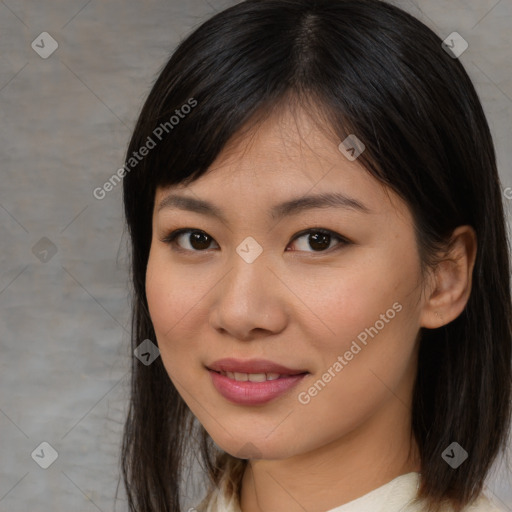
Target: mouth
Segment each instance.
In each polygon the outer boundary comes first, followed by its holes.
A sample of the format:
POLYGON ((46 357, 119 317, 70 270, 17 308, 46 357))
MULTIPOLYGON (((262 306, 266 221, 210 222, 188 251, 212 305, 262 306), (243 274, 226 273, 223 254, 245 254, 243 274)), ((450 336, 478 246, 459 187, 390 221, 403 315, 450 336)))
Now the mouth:
POLYGON ((311 372, 301 369, 292 369, 268 360, 248 360, 222 359, 206 367, 211 376, 213 387, 227 400, 238 405, 261 405, 289 392, 311 372))
POLYGON ((238 372, 220 371, 210 370, 216 373, 224 376, 236 381, 241 382, 261 382, 275 380, 279 379, 286 378, 298 375, 304 375, 309 372, 302 372, 291 374, 281 374, 273 372, 265 373, 250 373, 238 372))
POLYGON ((236 380, 245 381, 250 380, 256 382, 262 382, 265 375, 265 380, 273 380, 285 376, 299 375, 305 373, 310 373, 305 369, 293 369, 269 360, 259 359, 242 360, 233 358, 225 358, 216 361, 208 365, 207 369, 217 372, 236 380))

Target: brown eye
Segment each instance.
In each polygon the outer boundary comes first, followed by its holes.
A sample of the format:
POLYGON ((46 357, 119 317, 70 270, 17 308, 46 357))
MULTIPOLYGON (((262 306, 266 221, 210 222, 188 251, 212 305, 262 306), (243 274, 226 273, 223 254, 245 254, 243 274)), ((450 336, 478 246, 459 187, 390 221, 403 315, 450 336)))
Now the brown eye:
POLYGON ((316 229, 311 229, 305 232, 303 232, 294 238, 294 242, 296 240, 305 239, 299 246, 299 251, 313 252, 308 250, 309 247, 314 252, 325 252, 332 248, 331 243, 336 240, 338 240, 338 245, 342 246, 350 243, 346 239, 328 230, 318 228, 316 229))
POLYGON ((176 245, 181 249, 196 252, 204 251, 209 248, 210 244, 214 239, 204 232, 200 230, 184 229, 180 229, 172 233, 162 241, 176 245), (181 240, 184 246, 180 243, 177 243, 181 240))

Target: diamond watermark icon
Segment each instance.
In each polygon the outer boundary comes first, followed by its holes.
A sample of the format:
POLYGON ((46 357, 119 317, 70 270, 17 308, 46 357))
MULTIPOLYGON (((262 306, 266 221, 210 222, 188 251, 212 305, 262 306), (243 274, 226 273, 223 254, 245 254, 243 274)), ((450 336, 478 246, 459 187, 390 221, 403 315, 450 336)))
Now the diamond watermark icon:
POLYGON ((261 459, 262 455, 261 451, 251 442, 248 442, 234 455, 238 458, 245 459, 261 459))
POLYGON ((445 51, 449 55, 454 59, 459 57, 465 52, 469 45, 467 41, 457 32, 452 32, 442 43, 442 47, 445 51))
POLYGON ((343 155, 350 161, 356 160, 365 149, 364 143, 354 134, 350 134, 344 141, 339 144, 338 148, 343 155))
POLYGON ((159 357, 160 353, 158 346, 154 344, 150 339, 146 339, 134 350, 134 354, 144 365, 149 366, 153 362, 159 357))
POLYGON ((239 255, 246 263, 250 263, 254 262, 259 255, 263 252, 263 248, 261 246, 254 238, 249 236, 242 241, 236 249, 236 251, 239 255))
POLYGON ((461 465, 468 457, 468 453, 456 442, 452 442, 443 452, 441 456, 451 467, 455 469, 461 465))
POLYGON ((43 469, 46 469, 52 465, 58 457, 58 452, 47 442, 42 442, 31 454, 32 459, 43 469))
POLYGON ((47 32, 43 32, 39 35, 32 41, 31 46, 32 48, 41 58, 46 59, 52 55, 57 49, 59 45, 55 39, 47 32))
POLYGON ((57 246, 50 240, 46 237, 42 237, 32 248, 32 253, 43 263, 47 263, 57 252, 57 246))

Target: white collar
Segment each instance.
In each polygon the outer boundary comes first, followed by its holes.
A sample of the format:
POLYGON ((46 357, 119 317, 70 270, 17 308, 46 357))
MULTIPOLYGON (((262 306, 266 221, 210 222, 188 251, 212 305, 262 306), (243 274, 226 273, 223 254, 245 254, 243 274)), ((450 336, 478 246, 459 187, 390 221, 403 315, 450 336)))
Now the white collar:
MULTIPOLYGON (((330 510, 327 512, 384 512, 389 510, 406 511, 406 506, 412 502, 417 495, 417 491, 419 487, 420 475, 418 472, 411 472, 399 476, 366 494, 347 503, 330 510)), ((410 510, 415 510, 411 506, 410 510)))
MULTIPOLYGON (((416 509, 407 507, 407 505, 416 497, 420 479, 420 474, 416 472, 412 472, 399 476, 385 484, 356 499, 326 512, 384 512, 389 511, 412 512, 416 509)), ((241 512, 234 495, 228 501, 218 487, 204 508, 200 505, 197 509, 206 512, 241 512)))
MULTIPOLYGON (((424 509, 416 500, 421 477, 420 472, 411 472, 399 476, 394 479, 362 496, 342 505, 329 510, 326 512, 420 512, 424 509)), ((214 499, 207 504, 205 508, 201 507, 197 509, 206 512, 242 512, 232 496, 228 503, 218 488, 214 499)), ((503 509, 499 508, 482 493, 471 507, 471 512, 503 512, 503 509)), ((442 511, 452 511, 452 507, 443 507, 442 511)))

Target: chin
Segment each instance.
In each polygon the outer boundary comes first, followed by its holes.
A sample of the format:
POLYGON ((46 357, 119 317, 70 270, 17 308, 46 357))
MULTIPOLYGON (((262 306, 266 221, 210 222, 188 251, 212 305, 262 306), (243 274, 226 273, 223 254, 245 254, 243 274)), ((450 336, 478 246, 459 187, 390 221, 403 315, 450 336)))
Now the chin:
POLYGON ((239 439, 235 440, 230 437, 219 440, 214 439, 215 444, 223 450, 234 457, 242 459, 261 460, 277 460, 291 457, 296 454, 290 449, 291 447, 284 446, 282 442, 278 442, 274 439, 271 441, 263 435, 260 441, 256 436, 248 435, 243 439, 239 439))

